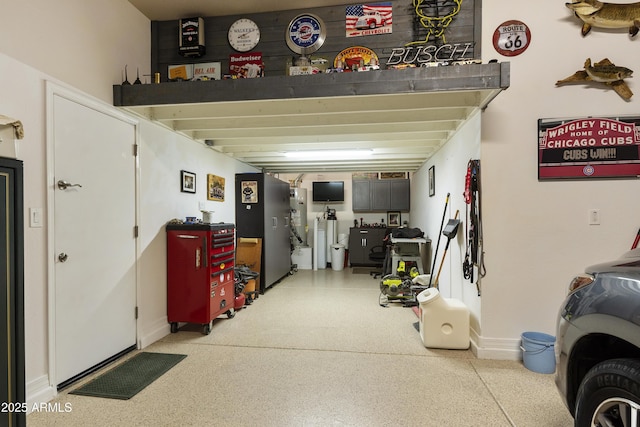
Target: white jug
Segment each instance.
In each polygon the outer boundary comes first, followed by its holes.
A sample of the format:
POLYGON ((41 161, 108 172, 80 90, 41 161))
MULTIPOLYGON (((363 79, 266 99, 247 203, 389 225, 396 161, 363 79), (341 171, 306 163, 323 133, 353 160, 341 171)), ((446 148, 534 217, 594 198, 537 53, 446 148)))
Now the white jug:
POLYGON ((205 223, 210 224, 214 222, 213 217, 214 211, 202 211, 203 215, 203 223, 205 223))

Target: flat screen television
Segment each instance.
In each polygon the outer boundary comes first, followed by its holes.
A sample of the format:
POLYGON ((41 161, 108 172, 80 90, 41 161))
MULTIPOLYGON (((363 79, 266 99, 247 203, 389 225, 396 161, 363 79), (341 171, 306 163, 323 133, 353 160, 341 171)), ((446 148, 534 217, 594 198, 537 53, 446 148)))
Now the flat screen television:
POLYGON ((344 202, 344 181, 316 181, 312 183, 312 198, 313 202, 344 202))

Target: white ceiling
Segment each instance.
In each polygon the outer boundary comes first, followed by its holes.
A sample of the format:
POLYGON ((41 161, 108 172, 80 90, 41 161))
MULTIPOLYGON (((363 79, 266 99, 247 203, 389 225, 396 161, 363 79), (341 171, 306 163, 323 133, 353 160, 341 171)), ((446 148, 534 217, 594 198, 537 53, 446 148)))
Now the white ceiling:
POLYGON ((246 0, 228 1, 206 0, 173 0, 169 1, 147 0, 129 0, 135 7, 151 20, 171 20, 188 17, 197 16, 205 17, 250 14, 274 11, 299 9, 362 3, 362 1, 338 0, 307 0, 303 2, 296 0, 246 0))
MULTIPOLYGON (((158 122, 170 128, 209 145, 213 149, 270 172, 282 172, 415 171, 444 144, 448 141, 469 118, 487 105, 500 90, 468 90, 335 97, 217 102, 194 104, 152 105, 125 107, 130 111, 158 122), (284 152, 294 151, 347 149, 372 149, 372 155, 363 160, 336 159, 324 160, 317 157, 303 160, 285 157, 284 152)), ((170 20, 188 16, 214 16, 243 14, 300 8, 300 2, 291 0, 246 0, 231 2, 196 0, 177 0, 162 2, 154 0, 128 0, 152 20, 170 20)), ((308 0, 303 7, 317 7, 361 3, 361 1, 329 0, 308 0)))

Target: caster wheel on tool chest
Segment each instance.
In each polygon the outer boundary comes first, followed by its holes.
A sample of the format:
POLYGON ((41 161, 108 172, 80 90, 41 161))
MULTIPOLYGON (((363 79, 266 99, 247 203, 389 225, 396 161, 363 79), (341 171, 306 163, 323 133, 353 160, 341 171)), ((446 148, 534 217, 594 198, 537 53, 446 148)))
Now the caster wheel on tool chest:
POLYGON ((203 325, 202 333, 205 335, 209 335, 211 331, 212 327, 211 328, 211 323, 208 323, 203 325))

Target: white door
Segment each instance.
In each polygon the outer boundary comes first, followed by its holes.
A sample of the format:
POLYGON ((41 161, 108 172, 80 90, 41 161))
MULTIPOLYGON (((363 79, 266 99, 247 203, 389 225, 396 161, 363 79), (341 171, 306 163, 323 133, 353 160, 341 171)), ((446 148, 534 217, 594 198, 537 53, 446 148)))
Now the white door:
POLYGON ((52 95, 53 127, 54 217, 55 297, 55 381, 57 385, 136 344, 136 255, 134 231, 135 221, 135 167, 134 146, 136 142, 136 130, 135 125, 109 113, 108 109, 93 108, 55 93, 52 95))

